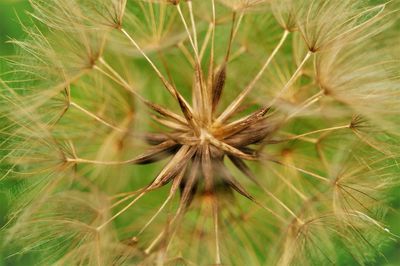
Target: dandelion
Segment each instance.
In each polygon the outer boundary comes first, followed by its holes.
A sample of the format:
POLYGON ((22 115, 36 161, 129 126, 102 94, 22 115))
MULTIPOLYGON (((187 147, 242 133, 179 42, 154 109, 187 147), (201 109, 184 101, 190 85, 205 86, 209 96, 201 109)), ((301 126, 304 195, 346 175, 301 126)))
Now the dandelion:
POLYGON ((127 1, 33 0, 32 26, 23 26, 27 36, 25 41, 12 40, 20 50, 20 55, 6 59, 12 70, 4 74, 1 83, 1 182, 16 183, 8 193, 13 207, 3 234, 9 261, 16 263, 27 256, 34 256, 36 265, 294 265, 358 263, 362 265, 382 255, 381 243, 397 237, 384 225, 386 194, 397 183, 400 88, 399 63, 393 44, 398 41, 396 3, 390 1, 375 5, 356 0, 336 1, 296 1, 226 0, 195 1, 147 0, 127 1))

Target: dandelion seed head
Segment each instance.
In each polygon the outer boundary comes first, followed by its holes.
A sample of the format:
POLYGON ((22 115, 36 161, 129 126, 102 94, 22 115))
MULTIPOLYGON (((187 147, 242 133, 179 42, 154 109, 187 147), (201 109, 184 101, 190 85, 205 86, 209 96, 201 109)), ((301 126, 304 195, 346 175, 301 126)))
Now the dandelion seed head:
POLYGON ((386 192, 395 186, 398 153, 399 75, 394 43, 398 38, 395 9, 390 2, 374 5, 361 1, 295 1, 225 0, 191 1, 149 0, 128 1, 32 0, 34 26, 24 26, 27 36, 25 41, 13 41, 20 51, 19 56, 7 60, 13 70, 5 74, 0 84, 0 113, 1 117, 0 152, 5 167, 1 169, 0 182, 16 182, 19 186, 8 195, 15 202, 6 231, 9 254, 37 254, 39 261, 49 264, 92 265, 210 265, 278 265, 341 264, 341 253, 360 265, 381 254, 379 247, 383 232, 393 234, 384 223, 386 192))

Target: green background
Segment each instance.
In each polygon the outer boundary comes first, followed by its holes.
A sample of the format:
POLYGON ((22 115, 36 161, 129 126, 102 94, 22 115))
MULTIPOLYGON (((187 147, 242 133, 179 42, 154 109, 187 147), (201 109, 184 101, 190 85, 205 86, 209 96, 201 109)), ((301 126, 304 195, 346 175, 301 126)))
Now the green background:
MULTIPOLYGON (((20 22, 27 23, 29 24, 29 12, 31 9, 27 0, 0 0, 0 70, 2 75, 8 69, 4 62, 4 56, 12 55, 16 52, 12 44, 7 43, 10 38, 23 39, 24 35, 20 22)), ((391 195, 392 201, 391 210, 388 215, 388 224, 391 231, 397 235, 400 235, 400 190, 398 189, 393 190, 391 195)), ((396 241, 388 244, 383 251, 386 257, 386 259, 382 257, 377 258, 377 261, 370 265, 382 265, 391 266, 400 265, 400 238, 396 241)), ((9 189, 5 183, 0 183, 0 228, 4 225, 6 218, 5 218, 9 204, 4 192, 9 189)), ((18 266, 7 264, 5 261, 4 255, 1 250, 1 238, 0 240, 0 266, 10 265, 11 266, 18 266)), ((26 260, 20 261, 23 265, 30 265, 34 264, 34 260, 30 261, 28 257, 26 260)))

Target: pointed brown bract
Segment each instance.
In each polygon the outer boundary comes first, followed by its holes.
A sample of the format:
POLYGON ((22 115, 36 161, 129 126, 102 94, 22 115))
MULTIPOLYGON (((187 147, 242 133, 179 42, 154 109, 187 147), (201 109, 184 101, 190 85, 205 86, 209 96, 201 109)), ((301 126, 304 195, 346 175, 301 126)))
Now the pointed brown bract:
POLYGON ((214 112, 216 108, 220 99, 225 84, 226 74, 226 64, 223 64, 216 74, 215 79, 213 84, 212 93, 212 109, 214 112))

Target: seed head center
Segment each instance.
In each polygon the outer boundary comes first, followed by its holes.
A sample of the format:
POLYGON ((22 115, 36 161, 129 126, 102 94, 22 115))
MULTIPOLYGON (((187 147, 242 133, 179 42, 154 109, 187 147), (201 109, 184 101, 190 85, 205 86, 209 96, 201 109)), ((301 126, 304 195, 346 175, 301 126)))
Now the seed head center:
POLYGON ((201 128, 200 131, 200 137, 199 135, 200 144, 203 144, 209 141, 209 140, 212 136, 207 129, 203 128, 201 128))

